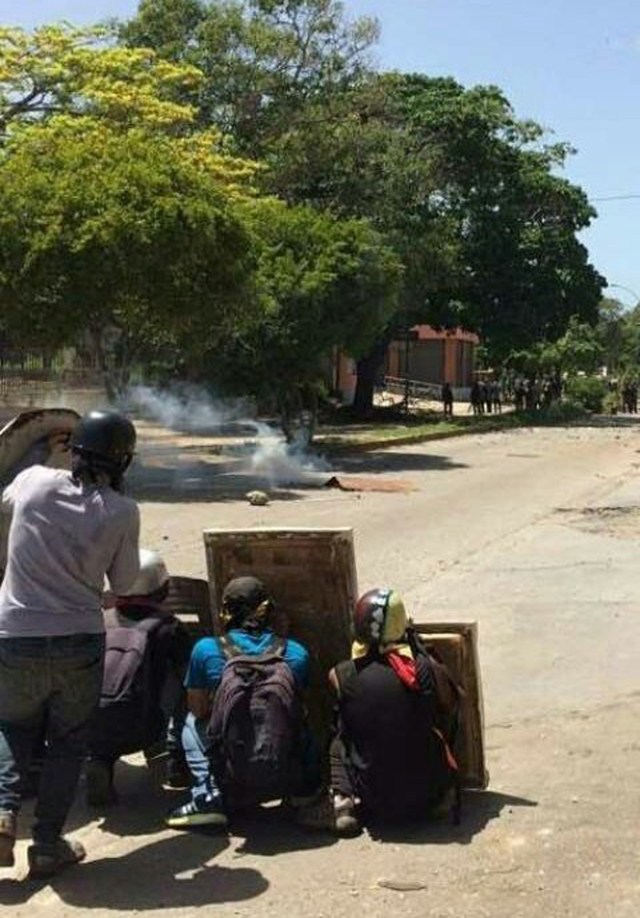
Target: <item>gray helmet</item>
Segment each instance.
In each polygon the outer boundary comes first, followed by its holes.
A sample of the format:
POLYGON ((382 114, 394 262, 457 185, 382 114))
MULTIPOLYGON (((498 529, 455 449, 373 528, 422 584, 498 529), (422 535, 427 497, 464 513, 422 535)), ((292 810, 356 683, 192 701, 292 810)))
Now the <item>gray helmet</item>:
POLYGON ((164 561, 160 554, 156 551, 140 548, 140 571, 134 583, 126 592, 119 594, 124 597, 131 596, 148 596, 159 591, 169 583, 170 577, 164 561))

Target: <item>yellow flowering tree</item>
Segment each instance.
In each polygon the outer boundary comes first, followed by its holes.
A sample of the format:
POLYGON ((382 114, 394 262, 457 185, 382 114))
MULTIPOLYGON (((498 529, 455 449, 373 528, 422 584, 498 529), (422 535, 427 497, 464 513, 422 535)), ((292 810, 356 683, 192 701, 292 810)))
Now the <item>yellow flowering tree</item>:
POLYGON ((6 137, 18 124, 37 123, 59 114, 97 117, 124 126, 140 123, 158 129, 175 131, 193 121, 194 109, 189 103, 190 93, 197 93, 203 75, 194 67, 162 60, 151 49, 131 49, 116 45, 104 29, 77 29, 70 26, 42 26, 31 32, 18 28, 0 27, 0 136, 6 137))
POLYGON ((253 242, 238 203, 251 196, 255 164, 228 155, 222 135, 215 131, 193 131, 193 110, 184 100, 185 88, 198 86, 199 75, 196 69, 157 60, 153 52, 114 47, 103 34, 48 26, 33 33, 4 29, 0 33, 0 304, 2 326, 12 341, 60 346, 88 334, 100 353, 105 338, 118 341, 130 360, 133 351, 154 350, 166 343, 195 353, 210 348, 233 326, 241 324, 254 298, 249 295, 253 272, 253 242))

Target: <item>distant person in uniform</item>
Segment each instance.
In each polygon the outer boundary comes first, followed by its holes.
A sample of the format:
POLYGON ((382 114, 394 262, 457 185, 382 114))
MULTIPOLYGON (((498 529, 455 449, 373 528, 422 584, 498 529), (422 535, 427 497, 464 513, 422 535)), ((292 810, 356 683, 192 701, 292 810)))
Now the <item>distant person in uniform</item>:
POLYGON ((479 415, 483 413, 484 409, 482 386, 476 378, 473 383, 470 393, 470 402, 474 415, 479 415))
POLYGON ((549 377, 544 376, 541 382, 540 391, 541 404, 543 408, 548 408, 551 406, 553 399, 552 383, 549 377))
POLYGON ((454 397, 452 388, 449 382, 445 382, 442 386, 442 391, 441 395, 442 399, 444 417, 447 418, 453 417, 453 413, 454 397))
POLYGON ((623 391, 623 400, 626 412, 632 414, 638 413, 638 386, 635 380, 631 379, 625 385, 623 391))
POLYGON ((481 396, 484 407, 487 414, 492 414, 492 390, 490 381, 485 381, 481 383, 481 396))
POLYGON ((2 494, 3 511, 13 514, 9 534, 7 567, 0 591, 0 867, 13 865, 22 776, 27 773, 29 756, 43 727, 46 738, 45 758, 36 801, 32 843, 27 852, 31 877, 45 877, 85 857, 81 843, 65 839, 61 834, 76 790, 85 753, 90 720, 100 695, 104 648, 104 628, 101 605, 105 574, 114 593, 126 592, 139 572, 139 515, 136 503, 121 493, 123 478, 134 454, 136 432, 130 421, 118 413, 94 411, 80 420, 71 438, 72 468, 70 472, 36 465, 21 472, 2 494))
POLYGON ((493 408, 493 412, 498 414, 502 412, 502 391, 500 382, 498 380, 494 380, 491 384, 491 400, 493 408))

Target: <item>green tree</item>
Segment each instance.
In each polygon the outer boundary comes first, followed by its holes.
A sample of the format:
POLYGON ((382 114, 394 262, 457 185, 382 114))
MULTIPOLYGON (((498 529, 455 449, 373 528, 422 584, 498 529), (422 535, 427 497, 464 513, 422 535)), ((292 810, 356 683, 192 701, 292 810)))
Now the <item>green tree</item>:
POLYGON ((116 45, 108 30, 47 26, 31 32, 5 28, 0 31, 0 255, 0 292, 5 326, 14 341, 43 342, 54 348, 87 334, 107 369, 106 341, 117 343, 123 365, 133 353, 185 346, 194 365, 220 337, 241 322, 254 300, 251 287, 253 265, 252 238, 239 213, 239 202, 251 194, 256 165, 230 156, 218 130, 196 130, 196 108, 190 104, 201 83, 201 74, 188 63, 167 61, 148 48, 136 49, 116 45))
POLYGON ((142 0, 136 16, 121 27, 121 38, 131 46, 152 48, 169 61, 192 63, 205 75, 198 101, 201 123, 216 126, 233 139, 242 155, 261 157, 271 141, 298 121, 303 105, 320 96, 326 98, 353 82, 367 66, 367 51, 378 35, 377 22, 365 16, 352 22, 346 19, 343 4, 332 0, 142 0))
POLYGON ((274 395, 285 432, 292 436, 296 417, 304 410, 315 414, 319 386, 326 377, 333 349, 341 346, 356 356, 368 349, 396 307, 401 270, 398 260, 377 232, 364 221, 336 219, 310 208, 290 207, 275 200, 253 202, 246 207, 249 222, 255 235, 258 258, 255 286, 260 308, 253 323, 233 336, 218 362, 232 374, 235 385, 260 396, 274 395))
POLYGON ((582 373, 590 375, 595 373, 602 365, 604 354, 602 345, 599 339, 598 329, 592 325, 579 321, 578 317, 574 316, 570 320, 566 331, 553 345, 551 358, 560 370, 571 375, 582 373))
POLYGON ((252 172, 250 165, 211 151, 214 137, 177 138, 136 127, 124 131, 92 117, 58 116, 44 123, 15 130, 0 159, 0 302, 7 330, 12 339, 57 346, 72 342, 87 330, 99 351, 104 331, 117 332, 130 348, 154 350, 164 345, 185 346, 194 362, 243 321, 250 298, 253 263, 251 235, 240 213, 252 172))
POLYGON ((541 128, 532 123, 519 121, 502 93, 494 87, 464 88, 451 79, 386 73, 361 82, 331 101, 318 100, 308 109, 303 129, 294 126, 272 144, 266 177, 269 187, 292 202, 301 200, 349 216, 367 217, 385 236, 404 264, 403 286, 398 309, 371 353, 360 361, 357 400, 363 412, 371 405, 374 378, 389 339, 418 321, 447 326, 462 324, 480 333, 493 360, 501 361, 512 350, 560 336, 573 314, 588 322, 594 320, 603 280, 588 263, 587 254, 576 235, 594 216, 583 192, 555 174, 570 150, 564 145, 544 146, 541 128))

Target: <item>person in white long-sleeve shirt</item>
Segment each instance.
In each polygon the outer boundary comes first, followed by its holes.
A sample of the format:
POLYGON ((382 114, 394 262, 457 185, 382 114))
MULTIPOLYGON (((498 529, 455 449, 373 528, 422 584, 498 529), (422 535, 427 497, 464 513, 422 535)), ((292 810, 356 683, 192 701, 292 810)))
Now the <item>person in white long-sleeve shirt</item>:
POLYGON ((11 513, 6 571, 0 590, 0 866, 12 866, 20 800, 20 777, 24 774, 35 737, 44 729, 48 745, 36 803, 33 843, 27 851, 31 876, 46 876, 85 857, 81 844, 63 838, 62 830, 77 787, 86 745, 88 725, 100 695, 104 647, 104 627, 101 605, 105 574, 114 593, 126 592, 139 572, 139 512, 135 501, 121 493, 122 479, 135 451, 135 428, 127 418, 112 412, 92 412, 80 421, 71 439, 72 467, 70 472, 36 465, 21 472, 2 494, 3 511, 11 513))

